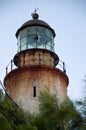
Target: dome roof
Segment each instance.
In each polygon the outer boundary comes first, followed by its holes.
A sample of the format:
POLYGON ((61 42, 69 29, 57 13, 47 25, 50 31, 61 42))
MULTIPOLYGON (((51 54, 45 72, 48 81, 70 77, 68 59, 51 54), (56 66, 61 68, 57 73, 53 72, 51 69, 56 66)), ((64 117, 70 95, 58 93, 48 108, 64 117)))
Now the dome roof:
POLYGON ((18 29, 16 33, 16 37, 17 37, 20 31, 27 27, 37 26, 44 27, 52 31, 54 37, 55 37, 55 33, 53 29, 45 22, 41 20, 38 19, 39 15, 35 13, 36 14, 32 14, 33 19, 26 22, 18 29))

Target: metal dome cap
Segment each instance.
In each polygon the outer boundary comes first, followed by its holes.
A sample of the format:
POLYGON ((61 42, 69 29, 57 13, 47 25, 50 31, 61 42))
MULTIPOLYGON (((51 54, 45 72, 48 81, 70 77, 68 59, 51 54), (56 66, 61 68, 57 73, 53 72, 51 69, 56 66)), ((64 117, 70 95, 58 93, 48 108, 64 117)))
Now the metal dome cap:
POLYGON ((26 22, 18 29, 16 33, 16 37, 18 37, 19 32, 24 29, 28 27, 37 26, 44 27, 52 31, 53 35, 54 38, 55 36, 56 35, 54 30, 45 22, 41 20, 37 19, 39 18, 39 16, 36 12, 35 10, 35 12, 31 14, 33 19, 26 22))

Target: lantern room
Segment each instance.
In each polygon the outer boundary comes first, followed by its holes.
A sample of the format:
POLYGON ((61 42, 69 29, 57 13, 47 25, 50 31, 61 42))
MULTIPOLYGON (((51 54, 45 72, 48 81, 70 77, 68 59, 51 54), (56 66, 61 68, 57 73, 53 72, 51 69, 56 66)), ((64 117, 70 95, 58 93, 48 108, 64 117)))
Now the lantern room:
POLYGON ((39 15, 37 13, 33 13, 32 16, 33 19, 28 21, 21 26, 18 30, 16 34, 17 40, 18 38, 17 49, 18 47, 17 51, 19 52, 23 50, 35 48, 46 49, 51 51, 54 52, 54 41, 55 33, 53 29, 45 22, 41 20, 37 19, 39 18, 39 15))

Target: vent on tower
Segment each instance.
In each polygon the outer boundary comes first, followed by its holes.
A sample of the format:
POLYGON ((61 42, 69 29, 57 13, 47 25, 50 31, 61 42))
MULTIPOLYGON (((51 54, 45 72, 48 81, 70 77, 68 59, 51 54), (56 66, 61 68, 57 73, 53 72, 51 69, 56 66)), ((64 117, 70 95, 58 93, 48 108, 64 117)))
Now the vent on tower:
POLYGON ((33 86, 33 97, 36 97, 36 86, 33 86))

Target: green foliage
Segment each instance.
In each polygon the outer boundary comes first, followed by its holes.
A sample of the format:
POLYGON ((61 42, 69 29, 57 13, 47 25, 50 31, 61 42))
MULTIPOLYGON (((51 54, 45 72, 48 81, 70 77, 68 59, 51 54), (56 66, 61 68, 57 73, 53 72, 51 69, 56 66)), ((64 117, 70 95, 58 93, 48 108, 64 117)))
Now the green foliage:
MULTIPOLYGON (((40 104, 39 105, 39 114, 36 119, 36 125, 38 126, 38 130, 39 128, 40 130, 42 125, 42 130, 84 130, 86 129, 86 125, 84 121, 83 119, 82 121, 82 116, 80 112, 76 109, 76 107, 73 102, 68 99, 66 100, 61 104, 59 104, 58 100, 55 94, 53 95, 51 95, 48 89, 46 89, 42 92, 40 92, 39 99, 40 104)), ((84 110, 86 111, 86 107, 84 110)), ((85 114, 84 112, 83 116, 85 114)), ((86 119, 85 120, 86 122, 86 119)))
POLYGON ((0 114, 0 130, 6 130, 4 129, 9 130, 13 130, 9 122, 5 116, 1 113, 0 114))
POLYGON ((35 126, 32 126, 29 122, 29 115, 28 117, 26 116, 27 114, 22 111, 24 110, 22 110, 14 103, 12 99, 10 99, 8 95, 5 96, 0 90, 0 130, 37 130, 35 126))
POLYGON ((8 95, 4 95, 2 91, 0 91, 0 130, 86 130, 86 97, 85 99, 81 101, 77 101, 75 104, 71 101, 68 99, 66 99, 63 103, 59 104, 57 97, 55 94, 52 95, 47 88, 44 91, 40 92, 40 94, 38 98, 39 102, 39 113, 35 114, 34 113, 32 114, 29 113, 29 114, 26 113, 18 107, 8 95), (79 109, 76 109, 77 108, 79 109))

